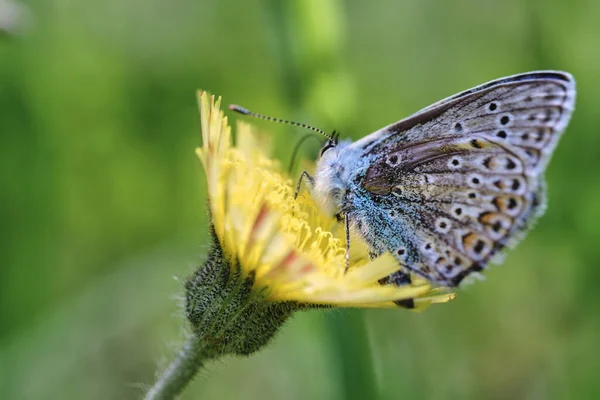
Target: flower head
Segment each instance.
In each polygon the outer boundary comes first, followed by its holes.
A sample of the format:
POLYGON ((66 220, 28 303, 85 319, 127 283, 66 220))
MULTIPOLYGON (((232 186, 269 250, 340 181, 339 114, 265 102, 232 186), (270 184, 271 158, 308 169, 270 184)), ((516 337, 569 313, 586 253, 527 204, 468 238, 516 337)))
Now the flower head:
POLYGON ((453 298, 454 294, 440 293, 423 279, 414 276, 412 285, 400 287, 394 285, 380 284, 380 280, 399 270, 400 266, 391 255, 385 254, 374 260, 369 259, 365 246, 355 237, 352 242, 350 266, 346 271, 344 234, 338 222, 323 215, 308 194, 303 191, 295 200, 293 181, 282 173, 277 162, 267 156, 263 150, 269 144, 257 136, 249 124, 237 122, 237 144, 233 146, 230 126, 220 107, 220 98, 216 100, 205 92, 199 92, 203 147, 196 149, 206 173, 211 216, 215 234, 232 273, 238 273, 243 277, 252 279, 251 292, 261 296, 267 302, 290 302, 351 307, 396 307, 395 301, 413 298, 416 308, 423 308, 433 303, 445 302, 453 298))

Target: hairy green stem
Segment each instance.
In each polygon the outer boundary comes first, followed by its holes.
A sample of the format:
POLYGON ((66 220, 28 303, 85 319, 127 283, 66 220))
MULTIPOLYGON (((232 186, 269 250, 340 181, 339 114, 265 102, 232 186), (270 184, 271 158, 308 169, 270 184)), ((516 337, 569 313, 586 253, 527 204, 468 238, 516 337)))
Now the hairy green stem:
POLYGON ((204 351, 204 347, 201 342, 194 334, 187 340, 175 359, 161 375, 155 384, 146 394, 145 400, 159 400, 174 399, 187 385, 193 378, 197 372, 203 365, 204 361, 208 358, 204 351))

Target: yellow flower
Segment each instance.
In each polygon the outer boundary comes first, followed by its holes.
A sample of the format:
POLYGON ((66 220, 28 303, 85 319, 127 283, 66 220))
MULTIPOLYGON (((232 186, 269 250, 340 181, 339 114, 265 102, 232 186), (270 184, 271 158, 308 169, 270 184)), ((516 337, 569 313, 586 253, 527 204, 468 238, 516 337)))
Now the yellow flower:
POLYGON ((251 125, 241 122, 237 126, 237 145, 232 144, 231 129, 220 107, 220 98, 216 100, 205 92, 199 92, 202 132, 202 147, 196 150, 205 170, 212 222, 220 245, 233 273, 253 279, 252 292, 259 294, 268 302, 292 301, 300 303, 352 307, 397 307, 393 301, 413 298, 417 309, 454 299, 454 294, 441 293, 424 279, 413 277, 413 285, 401 287, 380 284, 379 280, 397 271, 401 267, 389 253, 371 261, 364 247, 356 237, 352 239, 350 268, 346 271, 345 260, 345 242, 340 224, 320 212, 308 193, 303 192, 294 200, 293 181, 282 173, 277 162, 269 158, 263 151, 269 144, 259 140, 251 125))

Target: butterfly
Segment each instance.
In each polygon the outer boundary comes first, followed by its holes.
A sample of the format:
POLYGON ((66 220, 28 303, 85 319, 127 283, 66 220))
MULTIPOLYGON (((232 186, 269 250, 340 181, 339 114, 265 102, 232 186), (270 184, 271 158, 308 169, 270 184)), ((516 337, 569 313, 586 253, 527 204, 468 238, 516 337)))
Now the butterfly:
MULTIPOLYGON (((502 249, 516 244, 545 209, 545 187, 543 175, 553 151, 573 112, 575 99, 575 82, 570 74, 558 71, 536 71, 498 79, 448 97, 404 119, 387 126, 356 141, 340 140, 338 134, 329 135, 320 130, 301 124, 294 123, 323 133, 328 139, 321 151, 314 177, 303 171, 298 187, 304 177, 310 184, 310 192, 324 212, 346 222, 347 259, 351 231, 359 234, 369 246, 372 258, 389 251, 403 268, 381 282, 399 285, 410 283, 410 273, 417 274, 440 286, 456 287, 468 276, 482 271, 502 249)), ((236 111, 258 116, 238 106, 233 106, 236 111)))

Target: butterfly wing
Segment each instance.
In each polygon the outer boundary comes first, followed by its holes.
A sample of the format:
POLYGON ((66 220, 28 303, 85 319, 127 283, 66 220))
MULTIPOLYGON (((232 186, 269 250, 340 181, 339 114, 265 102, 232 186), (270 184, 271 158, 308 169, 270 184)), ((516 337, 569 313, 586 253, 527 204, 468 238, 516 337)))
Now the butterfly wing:
POLYGON ((374 201, 380 204, 397 230, 392 234, 402 236, 404 243, 401 249, 387 248, 409 269, 443 285, 454 286, 471 273, 482 270, 496 253, 522 235, 544 206, 543 172, 558 141, 570 118, 574 106, 575 86, 572 76, 561 72, 535 72, 501 79, 458 94, 435 104, 406 119, 382 129, 354 144, 363 148, 362 156, 372 160, 360 184, 374 201))
POLYGON ((433 104, 405 119, 390 125, 359 140, 354 145, 364 149, 364 154, 381 154, 403 142, 408 143, 430 139, 437 139, 449 136, 462 136, 479 133, 491 139, 514 146, 519 154, 536 166, 543 168, 549 159, 543 155, 549 155, 553 150, 573 111, 575 96, 575 82, 570 74, 557 71, 541 71, 517 75, 496 80, 465 91, 433 104), (540 154, 540 149, 544 150, 545 154, 540 154))

